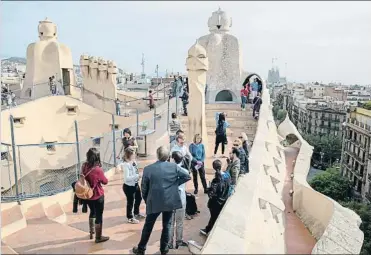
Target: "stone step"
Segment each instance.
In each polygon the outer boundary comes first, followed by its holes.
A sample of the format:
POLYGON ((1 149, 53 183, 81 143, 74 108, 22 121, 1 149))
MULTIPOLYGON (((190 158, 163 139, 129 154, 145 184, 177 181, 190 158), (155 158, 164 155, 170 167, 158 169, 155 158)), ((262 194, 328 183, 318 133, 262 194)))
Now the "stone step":
POLYGON ((224 103, 226 104, 220 103, 218 104, 206 104, 205 106, 207 111, 208 110, 215 110, 226 109, 224 110, 233 109, 240 109, 240 104, 232 104, 224 103))
MULTIPOLYGON (((231 117, 233 118, 238 117, 249 118, 253 119, 252 115, 252 111, 247 111, 249 110, 244 111, 236 110, 232 110, 228 111, 224 111, 226 114, 226 120, 228 121, 231 117)), ((220 111, 217 111, 212 110, 210 111, 206 111, 206 117, 213 117, 215 120, 215 114, 220 111)))
MULTIPOLYGON (((238 118, 228 118, 228 122, 233 126, 231 127, 237 127, 252 126, 257 127, 257 123, 259 123, 254 119, 238 118)), ((209 118, 209 116, 206 120, 206 123, 207 127, 216 127, 216 122, 214 118, 209 118)), ((180 121, 183 127, 188 125, 188 118, 186 117, 182 117, 181 119, 180 117, 180 121)))

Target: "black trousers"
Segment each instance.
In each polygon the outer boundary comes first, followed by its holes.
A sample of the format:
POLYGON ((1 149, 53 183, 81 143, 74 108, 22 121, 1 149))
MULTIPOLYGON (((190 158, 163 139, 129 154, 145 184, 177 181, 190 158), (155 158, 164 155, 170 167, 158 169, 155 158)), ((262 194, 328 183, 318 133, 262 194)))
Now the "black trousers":
POLYGON ((224 205, 224 204, 221 205, 217 203, 209 203, 210 218, 208 224, 205 229, 208 234, 212 229, 222 209, 224 205))
POLYGON ((216 154, 218 150, 219 144, 221 144, 222 150, 222 154, 224 154, 225 150, 226 136, 217 135, 216 138, 215 144, 214 155, 216 154))
POLYGON ((95 224, 102 224, 103 220, 104 202, 104 195, 101 196, 101 197, 96 200, 87 200, 87 203, 90 211, 89 218, 95 218, 95 224))
POLYGON ((207 190, 207 184, 205 174, 205 170, 204 165, 200 168, 197 171, 195 168, 196 164, 194 163, 192 163, 191 168, 192 168, 193 182, 195 190, 198 190, 198 173, 199 173, 202 185, 205 191, 206 188, 207 190))
MULTIPOLYGON (((161 212, 157 212, 159 213, 148 214, 145 221, 142 232, 140 241, 138 245, 138 249, 141 251, 145 251, 151 234, 155 223, 158 217, 161 213, 161 212)), ((168 245, 170 236, 171 220, 173 215, 173 211, 168 211, 166 212, 162 212, 162 231, 161 235, 160 244, 160 251, 163 252, 168 251, 168 245)))
POLYGON ((126 214, 128 219, 132 219, 133 217, 133 206, 134 208, 134 215, 140 214, 139 213, 140 209, 140 205, 142 200, 141 192, 138 184, 137 182, 135 186, 131 186, 124 184, 123 185, 123 190, 125 194, 127 199, 126 214))

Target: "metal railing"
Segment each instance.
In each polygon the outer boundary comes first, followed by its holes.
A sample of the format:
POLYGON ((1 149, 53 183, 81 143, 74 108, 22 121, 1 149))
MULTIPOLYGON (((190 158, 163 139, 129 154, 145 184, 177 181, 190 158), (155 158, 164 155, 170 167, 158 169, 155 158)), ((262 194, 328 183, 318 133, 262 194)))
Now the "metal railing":
POLYGON ((18 144, 14 141, 18 140, 14 131, 14 120, 11 114, 9 120, 11 139, 10 143, 1 142, 1 196, 2 202, 20 201, 37 197, 53 195, 68 190, 72 188, 71 184, 76 181, 81 170, 81 167, 85 160, 85 155, 88 150, 93 147, 97 148, 100 152, 101 161, 104 171, 107 171, 118 164, 118 158, 122 145, 123 132, 124 128, 130 128, 133 137, 144 136, 146 131, 150 130, 157 140, 168 130, 170 112, 179 112, 178 104, 179 98, 172 99, 168 99, 167 102, 151 111, 152 115, 147 113, 141 114, 136 111, 136 120, 134 125, 116 128, 116 124, 119 118, 112 113, 111 129, 108 133, 96 134, 92 137, 85 137, 83 138, 79 135, 85 130, 80 130, 79 126, 79 122, 75 120, 74 131, 75 140, 69 134, 69 142, 46 142, 42 144, 18 144))

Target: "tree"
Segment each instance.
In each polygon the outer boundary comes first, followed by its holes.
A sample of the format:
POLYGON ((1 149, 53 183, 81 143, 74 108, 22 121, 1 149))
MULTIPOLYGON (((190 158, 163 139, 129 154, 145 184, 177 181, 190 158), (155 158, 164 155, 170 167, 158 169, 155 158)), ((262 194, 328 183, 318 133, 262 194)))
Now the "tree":
POLYGON ((342 202, 341 204, 357 213, 360 217, 362 221, 360 228, 363 231, 364 235, 364 240, 362 248, 360 255, 366 255, 371 254, 371 204, 359 203, 360 202, 351 201, 349 202, 342 202))
POLYGON ((319 161, 321 158, 321 152, 323 152, 323 160, 324 162, 328 162, 331 167, 332 163, 341 158, 342 142, 341 137, 339 136, 322 136, 307 134, 302 137, 306 140, 306 141, 314 147, 313 155, 313 159, 319 161))
POLYGON ((279 123, 279 124, 286 118, 287 112, 287 111, 283 109, 279 109, 277 113, 277 117, 276 118, 279 123))
POLYGON ((364 234, 364 240, 360 255, 366 255, 371 254, 371 204, 367 204, 354 201, 351 201, 351 183, 347 178, 342 176, 338 170, 333 168, 329 168, 324 172, 314 177, 310 182, 311 187, 317 191, 333 199, 339 203, 343 206, 352 210, 359 215, 362 221, 360 228, 364 234))
POLYGON ((371 110, 371 101, 369 101, 365 103, 361 106, 364 108, 368 110, 371 110))
POLYGON ((351 184, 349 180, 345 177, 340 174, 339 170, 333 168, 329 168, 324 172, 315 176, 310 182, 311 187, 317 191, 337 201, 349 201, 351 197, 351 184))

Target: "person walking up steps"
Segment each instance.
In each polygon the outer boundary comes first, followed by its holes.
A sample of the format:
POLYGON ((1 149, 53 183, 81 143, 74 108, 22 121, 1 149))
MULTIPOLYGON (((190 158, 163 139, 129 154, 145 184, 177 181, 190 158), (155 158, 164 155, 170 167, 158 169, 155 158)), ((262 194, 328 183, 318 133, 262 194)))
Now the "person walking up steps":
POLYGON ((146 204, 146 212, 147 216, 143 228, 140 241, 137 247, 133 247, 133 254, 145 254, 146 247, 153 229, 155 223, 159 215, 162 214, 162 232, 160 242, 160 250, 161 254, 167 254, 169 251, 169 236, 173 211, 182 208, 182 202, 179 193, 179 185, 183 184, 191 179, 189 173, 183 172, 181 168, 176 164, 172 162, 168 162, 169 156, 169 151, 166 147, 162 146, 158 148, 156 153, 158 161, 145 167, 143 171, 143 175, 141 184, 142 196, 146 204))
POLYGON ((199 173, 201 181, 204 191, 205 195, 207 192, 207 184, 205 174, 204 162, 205 160, 205 149, 203 144, 202 143, 202 138, 200 134, 196 134, 194 138, 193 143, 189 146, 189 150, 193 158, 191 166, 192 170, 194 187, 195 188, 194 193, 194 194, 198 194, 198 173, 199 173))
POLYGON ((135 149, 131 147, 127 147, 124 152, 123 162, 119 165, 122 170, 124 174, 124 179, 123 190, 127 200, 126 213, 128 222, 132 224, 138 224, 140 218, 146 218, 140 212, 140 206, 142 199, 141 192, 138 184, 140 176, 138 170, 134 161, 135 153, 135 149), (133 213, 133 205, 134 207, 134 216, 133 213))
POLYGON ((107 241, 110 237, 102 236, 103 210, 104 212, 104 190, 101 184, 106 185, 108 181, 101 166, 100 155, 99 151, 95 148, 91 148, 87 153, 86 158, 87 156, 86 163, 83 164, 82 169, 82 173, 85 177, 85 179, 90 185, 93 190, 93 196, 87 201, 90 212, 89 219, 90 239, 93 239, 94 229, 95 227, 95 242, 98 243, 107 241))
POLYGON ((226 130, 229 126, 225 119, 225 114, 223 113, 222 112, 219 116, 218 120, 218 124, 215 132, 216 136, 215 146, 214 153, 214 158, 218 157, 216 156, 218 149, 220 143, 222 148, 222 153, 223 157, 225 157, 224 154, 225 150, 225 146, 227 143, 227 139, 226 130))
MULTIPOLYGON (((171 223, 170 236, 169 249, 173 249, 174 248, 173 243, 174 245, 174 231, 176 234, 176 243, 175 248, 177 249, 182 246, 188 246, 186 242, 183 241, 183 224, 185 217, 186 211, 186 190, 185 192, 186 186, 184 182, 183 184, 179 185, 179 193, 181 200, 182 204, 182 208, 175 210, 174 214, 173 214, 171 223)), ((183 159, 183 155, 178 151, 176 151, 172 153, 172 158, 177 165, 181 167, 183 159)), ((181 168, 183 172, 188 174, 188 170, 181 168)))

